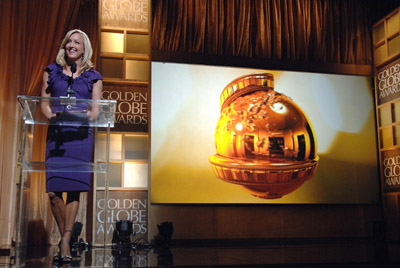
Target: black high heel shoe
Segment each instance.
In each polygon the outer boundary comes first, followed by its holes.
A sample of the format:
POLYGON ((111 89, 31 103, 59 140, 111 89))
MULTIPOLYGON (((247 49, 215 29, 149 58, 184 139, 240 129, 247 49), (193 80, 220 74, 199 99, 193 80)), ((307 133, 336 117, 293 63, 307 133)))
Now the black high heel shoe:
POLYGON ((53 259, 53 264, 59 264, 61 256, 60 257, 61 245, 61 239, 60 242, 58 244, 58 252, 56 252, 53 256, 52 261, 53 259))
POLYGON ((62 264, 66 264, 67 265, 72 263, 72 256, 66 255, 67 256, 62 256, 60 257, 60 261, 58 261, 62 264))
POLYGON ((59 264, 60 260, 60 256, 59 253, 57 253, 53 256, 52 261, 53 259, 53 264, 59 264))
MULTIPOLYGON (((72 263, 72 257, 70 252, 69 254, 64 256, 60 256, 59 261, 62 264, 68 265, 72 263)), ((72 232, 71 230, 68 230, 64 231, 64 235, 67 232, 72 232)), ((61 248, 61 240, 60 242, 60 250, 61 248)))

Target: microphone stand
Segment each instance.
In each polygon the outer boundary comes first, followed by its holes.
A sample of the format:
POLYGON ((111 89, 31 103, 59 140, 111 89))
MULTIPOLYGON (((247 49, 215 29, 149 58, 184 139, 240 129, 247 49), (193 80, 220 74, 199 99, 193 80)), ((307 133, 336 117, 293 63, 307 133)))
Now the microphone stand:
POLYGON ((73 97, 74 93, 75 93, 72 87, 74 81, 73 80, 73 75, 76 71, 76 67, 77 67, 75 62, 72 62, 71 65, 71 75, 68 80, 67 96, 60 96, 60 104, 62 105, 66 105, 69 110, 73 104, 74 106, 76 103, 76 97, 73 97))

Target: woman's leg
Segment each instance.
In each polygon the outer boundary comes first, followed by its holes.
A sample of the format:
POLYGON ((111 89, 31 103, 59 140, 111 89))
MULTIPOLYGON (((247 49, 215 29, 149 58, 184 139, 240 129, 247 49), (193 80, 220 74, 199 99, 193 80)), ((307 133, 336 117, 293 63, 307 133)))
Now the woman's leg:
POLYGON ((50 201, 51 206, 51 210, 56 221, 61 236, 63 236, 65 223, 65 211, 66 207, 62 196, 62 192, 49 192, 48 194, 50 201))
POLYGON ((80 192, 68 192, 67 195, 67 201, 65 207, 65 211, 64 232, 62 237, 61 246, 61 256, 69 256, 71 255, 69 243, 70 243, 73 228, 76 218, 77 213, 79 208, 79 202, 80 192))

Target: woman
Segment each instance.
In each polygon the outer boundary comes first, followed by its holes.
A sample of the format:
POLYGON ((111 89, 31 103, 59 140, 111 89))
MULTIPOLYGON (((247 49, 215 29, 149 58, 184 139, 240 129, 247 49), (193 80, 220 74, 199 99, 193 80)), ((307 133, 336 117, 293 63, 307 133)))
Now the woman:
MULTIPOLYGON (((102 89, 102 76, 93 69, 91 58, 93 52, 89 38, 83 31, 75 29, 68 32, 62 42, 55 63, 45 67, 41 97, 55 97, 66 96, 68 87, 71 86, 75 99, 85 99, 100 100, 102 89)), ((59 255, 54 256, 54 260, 67 263, 72 261, 70 243, 72 232, 79 206, 80 192, 90 191, 91 172, 62 172, 52 171, 48 168, 46 175, 46 191, 50 199, 51 209, 56 221, 62 238, 59 245, 60 249, 59 255), (67 192, 67 201, 63 201, 63 192, 67 192)), ((91 127, 78 125, 72 126, 64 126, 58 123, 64 113, 78 112, 76 108, 65 105, 51 107, 48 102, 42 102, 41 107, 46 117, 52 122, 48 128, 46 150, 46 163, 48 167, 52 165, 80 162, 85 163, 92 162, 93 140, 93 135, 91 127)), ((89 106, 84 112, 80 106, 79 113, 86 112, 86 121, 94 119, 96 113, 89 106)))

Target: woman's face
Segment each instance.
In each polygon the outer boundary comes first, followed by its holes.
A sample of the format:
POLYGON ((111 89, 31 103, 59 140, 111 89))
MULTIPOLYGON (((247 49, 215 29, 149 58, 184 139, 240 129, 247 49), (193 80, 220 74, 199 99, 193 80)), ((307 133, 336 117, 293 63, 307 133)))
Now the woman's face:
POLYGON ((75 33, 71 35, 66 44, 65 47, 66 54, 69 60, 74 61, 75 61, 82 58, 82 54, 84 53, 84 41, 83 36, 79 33, 75 33))

